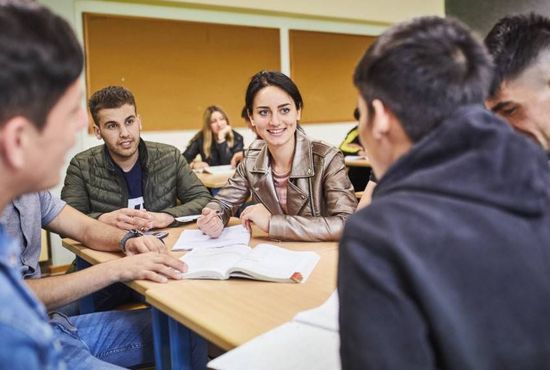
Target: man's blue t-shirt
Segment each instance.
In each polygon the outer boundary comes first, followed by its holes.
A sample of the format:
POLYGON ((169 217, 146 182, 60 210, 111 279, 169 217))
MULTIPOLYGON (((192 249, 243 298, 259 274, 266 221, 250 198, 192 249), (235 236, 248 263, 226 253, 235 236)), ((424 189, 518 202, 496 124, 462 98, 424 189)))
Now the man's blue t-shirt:
POLYGON ((128 190, 128 208, 135 209, 144 209, 143 187, 143 183, 142 179, 143 175, 141 165, 138 160, 129 172, 121 171, 126 181, 127 186, 128 190))

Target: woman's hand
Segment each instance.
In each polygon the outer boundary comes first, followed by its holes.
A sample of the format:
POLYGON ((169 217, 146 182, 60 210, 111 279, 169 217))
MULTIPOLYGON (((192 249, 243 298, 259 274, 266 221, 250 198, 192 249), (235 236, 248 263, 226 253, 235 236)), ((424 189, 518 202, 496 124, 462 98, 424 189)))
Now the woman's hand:
POLYGON ((226 126, 218 131, 217 136, 217 142, 220 143, 221 143, 225 141, 227 136, 231 131, 231 127, 230 125, 226 125, 226 126))
POLYGON ((263 204, 255 204, 257 205, 252 205, 245 208, 240 217, 242 223, 250 232, 251 228, 250 224, 253 223, 263 231, 267 233, 269 232, 269 227, 272 214, 267 210, 263 204))
POLYGON ((201 215, 197 220, 197 225, 202 232, 207 235, 213 238, 220 236, 223 230, 224 226, 222 221, 217 211, 209 208, 203 208, 201 215))
POLYGON ((194 170, 201 170, 210 166, 208 164, 207 162, 199 161, 193 161, 191 165, 191 168, 194 170))
POLYGON ((240 152, 235 153, 232 158, 230 164, 232 168, 236 168, 236 167, 244 158, 244 152, 242 151, 238 151, 240 152))

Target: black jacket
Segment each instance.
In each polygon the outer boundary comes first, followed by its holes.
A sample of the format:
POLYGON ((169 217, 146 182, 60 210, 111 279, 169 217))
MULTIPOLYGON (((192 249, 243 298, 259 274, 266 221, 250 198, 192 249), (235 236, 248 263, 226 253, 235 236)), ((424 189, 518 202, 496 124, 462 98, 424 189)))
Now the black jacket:
POLYGON ((202 161, 207 163, 211 166, 224 165, 230 164, 231 160, 235 153, 243 151, 243 138, 240 134, 233 130, 232 130, 234 137, 234 142, 232 147, 230 148, 226 141, 220 144, 213 140, 211 148, 211 153, 210 157, 207 157, 203 150, 203 137, 202 132, 200 132, 192 138, 188 146, 184 152, 183 155, 190 164, 199 153, 201 155, 202 161))
POLYGON ((414 146, 410 152, 398 160, 379 181, 372 204, 351 217, 347 224, 340 245, 339 274, 341 354, 343 369, 454 369, 459 370, 550 369, 550 170, 544 153, 481 107, 466 107, 460 109, 437 129, 414 146))

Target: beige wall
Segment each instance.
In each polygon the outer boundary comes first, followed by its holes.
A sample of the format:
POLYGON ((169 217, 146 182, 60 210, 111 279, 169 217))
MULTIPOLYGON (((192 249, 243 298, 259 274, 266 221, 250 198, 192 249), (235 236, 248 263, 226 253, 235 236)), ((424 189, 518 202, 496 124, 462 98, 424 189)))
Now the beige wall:
MULTIPOLYGON (((161 4, 168 6, 172 3, 174 7, 211 7, 267 13, 274 13, 312 17, 347 19, 354 22, 379 23, 389 24, 401 21, 412 17, 426 15, 445 15, 444 0, 329 0, 262 0, 199 0, 135 1, 124 1, 120 3, 161 4)), ((68 19, 74 22, 74 3, 79 0, 40 0, 40 1, 68 19)), ((96 3, 107 2, 109 1, 96 1, 96 3)))
POLYGON ((168 2, 186 4, 190 3, 213 6, 231 7, 245 9, 303 15, 310 16, 349 19, 364 21, 388 23, 395 23, 411 17, 422 15, 444 15, 444 0, 340 0, 336 1, 292 0, 196 0, 192 1, 180 0, 172 0, 168 2))

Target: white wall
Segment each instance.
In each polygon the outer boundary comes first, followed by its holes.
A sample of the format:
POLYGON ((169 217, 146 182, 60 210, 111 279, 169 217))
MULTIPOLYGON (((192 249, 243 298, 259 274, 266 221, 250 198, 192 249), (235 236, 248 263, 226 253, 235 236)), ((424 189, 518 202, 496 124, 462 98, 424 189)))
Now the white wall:
MULTIPOLYGON (((404 20, 414 16, 429 15, 444 15, 444 0, 338 0, 324 1, 298 0, 198 0, 139 1, 133 2, 70 0, 39 0, 44 4, 68 20, 82 42, 83 38, 82 13, 87 12, 172 19, 270 27, 279 28, 281 35, 281 70, 289 75, 290 67, 288 45, 288 28, 353 34, 378 35, 392 23, 404 20)), ((339 144, 354 123, 348 122, 325 124, 307 124, 303 127, 309 135, 335 145, 339 144)), ((182 149, 196 131, 179 131, 143 132, 142 137, 146 140, 168 143, 182 149)), ((52 257, 54 265, 68 263, 74 258, 71 253, 61 247, 60 239, 55 235, 52 235, 52 257)), ((78 152, 101 143, 84 129, 79 135, 75 148, 68 154, 67 162, 78 152)), ((244 137, 246 146, 253 140, 253 135, 246 127, 237 129, 244 137)), ((51 191, 59 195, 62 186, 61 184, 51 191)))

